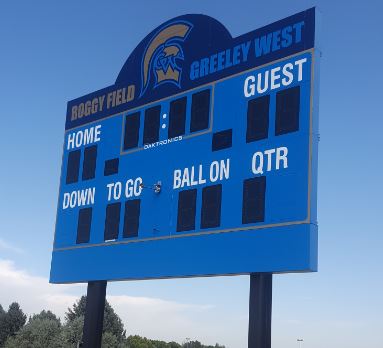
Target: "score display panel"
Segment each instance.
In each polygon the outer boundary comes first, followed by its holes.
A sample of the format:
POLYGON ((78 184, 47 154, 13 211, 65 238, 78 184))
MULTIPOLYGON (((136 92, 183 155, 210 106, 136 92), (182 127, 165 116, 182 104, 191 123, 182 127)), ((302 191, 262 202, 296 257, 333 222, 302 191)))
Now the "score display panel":
POLYGON ((318 122, 317 97, 319 50, 314 46, 316 15, 314 8, 233 39, 221 23, 209 17, 200 15, 185 15, 168 21, 148 35, 133 52, 123 67, 114 85, 69 102, 68 106, 50 282, 56 283, 81 282, 96 280, 147 279, 199 276, 245 274, 256 272, 282 272, 317 271, 317 237, 316 204, 318 122))

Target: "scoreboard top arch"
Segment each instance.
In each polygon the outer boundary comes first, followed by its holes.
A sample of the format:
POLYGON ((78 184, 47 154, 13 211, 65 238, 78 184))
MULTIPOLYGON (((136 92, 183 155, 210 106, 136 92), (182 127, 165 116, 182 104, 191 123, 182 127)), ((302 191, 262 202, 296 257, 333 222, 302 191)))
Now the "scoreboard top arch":
POLYGON ((242 274, 257 272, 282 272, 317 271, 317 229, 316 212, 319 55, 316 33, 317 11, 313 8, 232 39, 226 27, 214 19, 204 15, 185 15, 169 20, 154 30, 136 47, 123 66, 113 85, 69 102, 67 109, 62 167, 50 280, 54 283, 85 282, 95 280, 145 279, 242 274))

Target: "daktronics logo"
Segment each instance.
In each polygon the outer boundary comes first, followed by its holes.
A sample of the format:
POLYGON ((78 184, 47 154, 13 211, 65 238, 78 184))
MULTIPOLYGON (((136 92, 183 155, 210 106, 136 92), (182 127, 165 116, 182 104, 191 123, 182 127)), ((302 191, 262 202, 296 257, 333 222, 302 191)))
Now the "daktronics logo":
POLYGON ((183 136, 178 136, 176 137, 167 139, 160 141, 159 141, 152 143, 145 144, 144 147, 145 150, 148 149, 154 148, 160 146, 166 145, 171 143, 173 142, 177 142, 183 140, 183 136))
POLYGON ((155 88, 164 83, 172 83, 181 89, 181 81, 182 69, 178 64, 180 60, 184 60, 184 56, 182 44, 189 34, 193 26, 191 23, 184 21, 178 21, 169 24, 158 31, 149 43, 143 56, 141 71, 141 89, 140 98, 146 91, 151 83, 154 89, 155 88))

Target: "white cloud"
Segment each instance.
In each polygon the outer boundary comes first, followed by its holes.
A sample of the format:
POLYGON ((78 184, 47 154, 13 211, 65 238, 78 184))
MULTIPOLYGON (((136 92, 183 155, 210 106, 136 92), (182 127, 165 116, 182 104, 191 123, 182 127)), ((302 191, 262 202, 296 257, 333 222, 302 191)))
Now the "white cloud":
POLYGON ((209 315, 209 312, 215 307, 208 305, 200 305, 186 304, 154 298, 122 296, 112 296, 106 297, 114 308, 118 309, 118 313, 126 325, 128 335, 133 334, 137 334, 152 338, 167 340, 167 341, 174 340, 181 342, 193 332, 199 332, 202 338, 204 336, 200 329, 204 330, 201 324, 205 315, 209 315))
MULTIPOLYGON (((210 305, 187 304, 155 298, 111 294, 106 297, 123 321, 128 335, 137 334, 155 339, 172 340, 183 342, 187 336, 207 343, 224 342, 227 332, 222 331, 222 326, 215 314, 215 308, 210 305)), ((17 268, 13 261, 0 259, 0 303, 6 309, 11 302, 17 301, 25 313, 29 315, 39 312, 43 309, 48 309, 63 318, 66 310, 78 299, 80 295, 86 293, 86 284, 65 285, 49 284, 48 279, 32 275, 25 271, 17 268)), ((229 347, 237 347, 233 345, 229 347)))
POLYGON ((71 306, 78 296, 69 294, 68 289, 74 289, 80 287, 77 285, 55 285, 49 284, 48 280, 42 277, 33 276, 22 270, 16 268, 13 261, 0 259, 0 297, 2 306, 6 309, 9 304, 15 301, 19 303, 22 308, 28 315, 39 312, 43 309, 50 309, 59 316, 63 317, 67 307, 71 306))
POLYGON ((23 250, 19 248, 14 246, 7 242, 2 239, 0 239, 0 249, 7 251, 9 251, 14 253, 21 254, 25 252, 23 250))

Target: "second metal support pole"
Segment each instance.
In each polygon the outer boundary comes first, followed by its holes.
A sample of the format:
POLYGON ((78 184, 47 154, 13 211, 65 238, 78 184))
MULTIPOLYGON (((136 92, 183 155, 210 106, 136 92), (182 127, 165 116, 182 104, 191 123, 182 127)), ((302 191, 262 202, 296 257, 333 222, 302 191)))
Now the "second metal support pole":
POLYGON ((83 343, 80 347, 87 348, 101 348, 102 335, 105 304, 107 281, 94 281, 92 282, 88 282, 87 295, 86 307, 84 323, 83 334, 83 343))
POLYGON ((271 348, 271 327, 272 305, 272 273, 255 273, 250 275, 250 285, 249 308, 249 321, 248 344, 248 348, 271 348))

